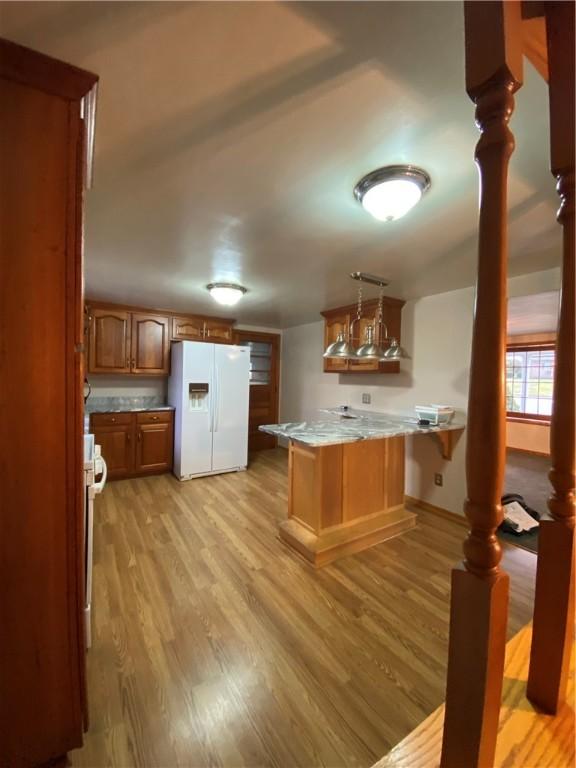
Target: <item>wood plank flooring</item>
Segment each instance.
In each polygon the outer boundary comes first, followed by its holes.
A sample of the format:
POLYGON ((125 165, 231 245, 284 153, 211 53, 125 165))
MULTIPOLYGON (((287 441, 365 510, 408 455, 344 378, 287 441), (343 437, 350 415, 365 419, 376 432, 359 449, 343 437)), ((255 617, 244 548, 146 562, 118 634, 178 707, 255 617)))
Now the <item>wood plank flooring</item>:
MULTIPOLYGON (((315 572, 278 540, 278 523, 285 518, 287 505, 287 452, 278 449, 257 454, 247 472, 181 482, 168 475, 110 483, 96 502, 93 613, 93 645, 87 657, 91 723, 83 748, 70 754, 73 766, 203 767, 268 766, 371 766, 441 704, 445 694, 450 568, 461 556, 463 527, 419 509, 417 529, 315 572)), ((509 637, 530 620, 536 559, 533 554, 511 547, 505 551, 505 566, 512 578, 509 637)))
MULTIPOLYGON (((507 645, 502 704, 494 768, 573 768, 575 761, 575 684, 574 652, 572 656, 566 700, 555 717, 542 713, 526 698, 526 686, 528 674, 532 629, 531 624, 521 630, 507 645)), ((440 764, 444 718, 444 705, 442 705, 386 756, 376 764, 373 768, 439 768, 440 764)))

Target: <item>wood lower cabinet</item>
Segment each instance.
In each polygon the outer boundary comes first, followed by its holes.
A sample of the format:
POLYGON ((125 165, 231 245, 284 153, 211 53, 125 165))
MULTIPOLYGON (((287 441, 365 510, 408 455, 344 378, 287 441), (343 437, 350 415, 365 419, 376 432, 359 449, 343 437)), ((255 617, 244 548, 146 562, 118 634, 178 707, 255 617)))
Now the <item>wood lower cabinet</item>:
POLYGON ((172 466, 173 442, 173 412, 167 412, 151 413, 136 413, 136 443, 135 470, 136 474, 152 473, 169 471, 172 466))
POLYGON ((134 459, 134 414, 128 413, 113 413, 108 414, 91 414, 91 431, 95 434, 95 443, 101 446, 101 452, 105 459, 107 466, 109 479, 116 479, 126 477, 134 473, 135 466, 134 459))
POLYGON ((147 411, 141 412, 107 413, 95 413, 91 415, 91 431, 94 435, 96 444, 101 445, 101 452, 106 462, 108 470, 108 478, 112 480, 171 471, 173 456, 173 411, 147 411))
MULTIPOLYGON (((378 329, 378 300, 371 300, 363 303, 361 319, 357 320, 357 305, 351 305, 327 310, 321 313, 325 320, 324 349, 331 343, 336 341, 339 334, 343 333, 347 341, 352 334, 352 341, 356 347, 363 343, 367 326, 378 329)), ((346 373, 398 373, 400 369, 400 362, 381 362, 377 360, 349 360, 334 358, 324 358, 323 372, 346 373)), ((389 297, 385 297, 383 303, 383 323, 387 326, 389 338, 394 337, 400 342, 401 338, 401 311, 405 301, 389 297)))

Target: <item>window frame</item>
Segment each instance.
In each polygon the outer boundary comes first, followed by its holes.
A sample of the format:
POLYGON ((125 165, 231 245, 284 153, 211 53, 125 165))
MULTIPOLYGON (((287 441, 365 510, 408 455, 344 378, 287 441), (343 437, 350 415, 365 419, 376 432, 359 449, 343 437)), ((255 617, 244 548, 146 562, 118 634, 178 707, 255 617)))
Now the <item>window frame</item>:
MULTIPOLYGON (((543 425, 551 425, 551 415, 537 414, 506 410, 506 421, 514 421, 522 423, 531 423, 543 425)), ((552 351, 556 352, 556 346, 555 342, 525 342, 521 343, 507 343, 506 348, 506 353, 511 352, 517 352, 552 351)), ((554 378, 553 380, 552 403, 552 409, 554 406, 554 378)), ((554 354, 554 365, 556 365, 556 357, 554 354)))

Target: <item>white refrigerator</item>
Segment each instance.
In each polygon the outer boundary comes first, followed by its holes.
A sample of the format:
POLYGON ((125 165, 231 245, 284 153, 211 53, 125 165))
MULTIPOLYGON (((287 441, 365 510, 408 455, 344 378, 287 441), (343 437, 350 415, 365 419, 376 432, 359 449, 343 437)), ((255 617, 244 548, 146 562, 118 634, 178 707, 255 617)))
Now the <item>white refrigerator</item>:
POLYGON ((168 400, 175 409, 174 454, 173 473, 181 480, 207 475, 246 469, 247 463, 250 360, 249 347, 199 342, 183 341, 172 345, 168 400))

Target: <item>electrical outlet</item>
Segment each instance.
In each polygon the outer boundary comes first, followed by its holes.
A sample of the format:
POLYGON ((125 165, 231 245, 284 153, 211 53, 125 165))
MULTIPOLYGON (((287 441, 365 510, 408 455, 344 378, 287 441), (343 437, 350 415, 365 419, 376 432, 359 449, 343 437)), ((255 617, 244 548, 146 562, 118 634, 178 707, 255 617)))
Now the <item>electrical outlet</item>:
POLYGON ((442 473, 435 473, 434 478, 434 482, 436 486, 443 486, 443 477, 442 473))
POLYGON ((362 396, 362 403, 365 404, 371 404, 371 395, 368 393, 363 393, 362 396))

